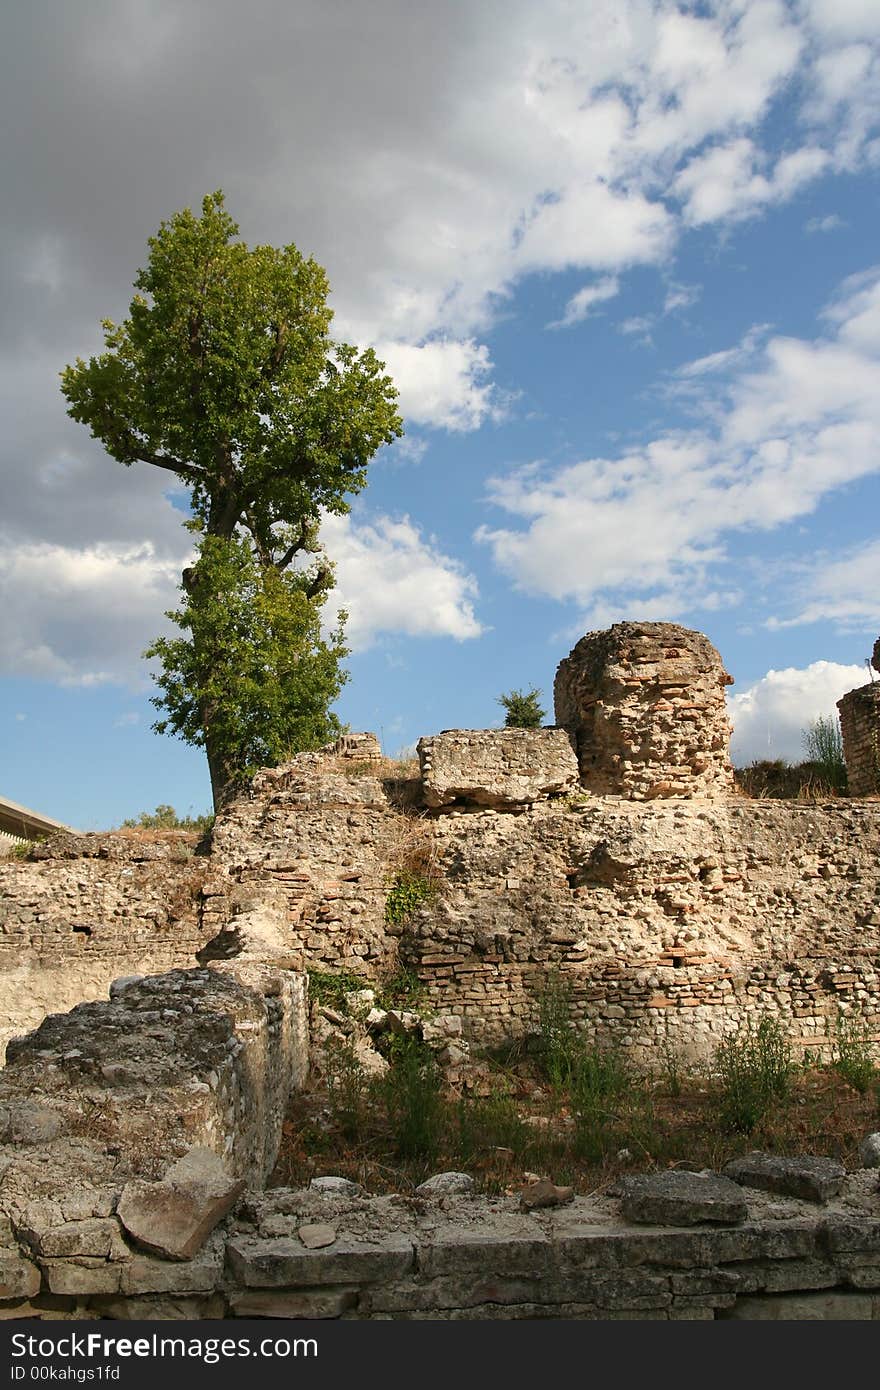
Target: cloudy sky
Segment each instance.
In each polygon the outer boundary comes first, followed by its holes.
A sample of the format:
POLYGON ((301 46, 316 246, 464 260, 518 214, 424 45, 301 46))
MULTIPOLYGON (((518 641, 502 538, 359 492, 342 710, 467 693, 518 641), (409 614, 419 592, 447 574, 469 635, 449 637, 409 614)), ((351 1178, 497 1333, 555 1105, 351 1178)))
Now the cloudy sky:
POLYGON ((735 759, 799 755, 801 728, 868 676, 864 662, 880 629, 880 7, 875 0, 480 0, 253 0, 31 0, 6 12, 0 58, 4 206, 1 230, 0 794, 83 828, 102 828, 165 801, 184 813, 209 807, 202 753, 151 732, 150 677, 140 655, 173 603, 188 540, 165 473, 115 464, 65 412, 57 377, 64 364, 99 349, 102 317, 123 318, 158 222, 220 187, 247 243, 295 244, 328 268, 337 337, 378 347, 399 387, 407 435, 373 460, 369 487, 325 532, 350 618, 351 677, 338 711, 353 727, 376 730, 391 753, 440 728, 500 724, 499 693, 537 685, 551 718, 554 668, 582 633, 623 618, 664 618, 706 631, 731 671, 735 759))

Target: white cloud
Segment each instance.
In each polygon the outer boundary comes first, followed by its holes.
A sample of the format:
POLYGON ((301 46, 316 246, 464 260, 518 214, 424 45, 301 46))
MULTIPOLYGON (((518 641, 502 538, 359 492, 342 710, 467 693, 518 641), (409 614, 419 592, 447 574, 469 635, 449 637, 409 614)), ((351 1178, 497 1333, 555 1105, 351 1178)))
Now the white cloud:
POLYGON ((834 213, 821 217, 812 217, 804 225, 804 229, 808 234, 827 233, 839 229, 847 225, 838 214, 834 213))
POLYGON ((766 625, 778 628, 827 621, 847 630, 880 629, 880 538, 852 549, 849 553, 835 559, 820 556, 795 583, 793 601, 797 611, 787 619, 771 618, 766 625))
POLYGON ((472 607, 477 595, 477 583, 455 560, 443 554, 432 540, 426 540, 410 519, 393 520, 384 516, 371 523, 353 521, 350 516, 326 515, 322 523, 321 537, 336 566, 337 587, 331 598, 332 607, 344 607, 350 615, 346 634, 356 650, 366 648, 381 634, 402 633, 412 637, 451 637, 460 641, 479 636, 484 631, 472 607))
POLYGON ((685 221, 694 226, 724 219, 739 220, 752 216, 766 205, 787 200, 801 187, 827 169, 831 157, 828 152, 815 146, 807 146, 780 157, 773 170, 765 174, 760 168, 768 163, 766 156, 750 138, 742 137, 724 145, 716 145, 693 159, 676 177, 671 191, 682 201, 685 221))
POLYGON ((167 624, 161 615, 176 602, 181 565, 158 555, 149 543, 135 547, 102 545, 80 549, 49 544, 8 546, 0 555, 0 583, 7 592, 17 594, 16 603, 0 606, 0 669, 3 673, 55 681, 63 685, 90 686, 112 682, 139 685, 146 681, 141 651, 167 624))
POLYGON ((619 291, 619 279, 615 276, 605 276, 585 286, 569 299, 566 305, 562 319, 548 324, 549 328, 558 328, 567 327, 582 321, 590 315, 596 305, 606 302, 617 295, 619 291))
MULTIPOLYGON (((682 369, 693 408, 706 422, 690 431, 670 432, 614 458, 592 458, 557 468, 535 465, 492 480, 489 499, 521 523, 518 527, 480 527, 476 539, 490 546, 495 563, 519 588, 592 608, 601 603, 642 611, 660 596, 692 609, 737 587, 719 578, 728 533, 772 529, 810 513, 827 493, 880 469, 876 443, 880 420, 880 271, 848 281, 828 314, 834 336, 813 341, 772 337, 758 348, 764 330, 754 330, 737 349, 709 355, 682 369)), ((865 612, 858 605, 873 604, 874 551, 870 548, 834 582, 846 601, 826 604, 826 615, 865 612), (856 585, 863 596, 856 604, 851 596, 856 585)))
POLYGON ((863 667, 819 660, 804 668, 772 669, 747 689, 736 694, 728 694, 728 707, 734 727, 731 745, 733 761, 740 766, 762 759, 783 759, 794 762, 803 760, 802 731, 820 717, 836 717, 836 701, 850 690, 866 683, 868 676, 863 667))
POLYGON ((663 311, 665 315, 677 310, 690 308, 699 300, 703 288, 699 285, 682 284, 673 282, 669 286, 664 300, 663 311))
POLYGON ((476 430, 487 420, 497 420, 503 417, 505 404, 496 389, 486 381, 492 365, 487 348, 471 339, 465 341, 441 340, 415 345, 399 342, 382 342, 377 345, 377 352, 386 365, 399 391, 401 409, 405 419, 418 425, 457 431, 476 430))

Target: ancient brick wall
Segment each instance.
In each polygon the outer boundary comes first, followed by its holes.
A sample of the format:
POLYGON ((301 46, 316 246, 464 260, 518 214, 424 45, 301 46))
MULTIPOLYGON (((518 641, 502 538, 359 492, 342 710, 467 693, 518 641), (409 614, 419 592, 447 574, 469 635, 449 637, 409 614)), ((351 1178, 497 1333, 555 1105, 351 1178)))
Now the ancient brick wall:
POLYGON ((111 981, 121 975, 150 973, 195 964, 195 955, 206 939, 200 923, 201 886, 208 860, 194 855, 195 837, 178 835, 144 836, 120 834, 59 835, 32 847, 30 861, 0 860, 0 1059, 9 1038, 35 1028, 48 1013, 66 1009, 81 1001, 105 997, 111 981))
POLYGON ((849 692, 836 703, 839 713, 849 794, 853 796, 880 796, 880 680, 849 692))
POLYGON ((559 666, 554 685, 555 722, 570 733, 578 754, 581 784, 593 793, 622 795, 636 799, 721 796, 732 789, 732 770, 729 758, 730 727, 723 693, 730 680, 714 647, 703 634, 668 623, 617 623, 609 629, 586 634, 559 666))

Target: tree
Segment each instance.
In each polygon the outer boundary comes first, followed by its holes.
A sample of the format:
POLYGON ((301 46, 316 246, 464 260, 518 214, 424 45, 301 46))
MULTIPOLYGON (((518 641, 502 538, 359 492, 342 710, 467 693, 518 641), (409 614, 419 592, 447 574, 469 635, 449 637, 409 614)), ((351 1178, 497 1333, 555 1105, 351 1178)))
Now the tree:
POLYGON ((541 691, 537 688, 532 688, 527 692, 515 690, 498 697, 498 701, 506 710, 505 727, 536 728, 541 726, 546 713, 539 703, 541 691))
POLYGON ((327 596, 327 587, 313 595, 314 572, 260 565, 247 538, 206 536, 199 547, 199 586, 190 592, 185 580, 183 607, 169 615, 187 636, 156 639, 144 655, 161 659, 162 670, 156 680, 163 693, 152 701, 166 715, 153 726, 161 733, 171 731, 194 745, 206 745, 213 775, 227 794, 259 767, 274 766, 299 750, 318 747, 338 736, 343 727, 329 708, 348 676, 339 664, 346 654, 341 621, 327 642, 321 635, 321 608, 327 596))
POLYGON ((801 731, 802 745, 808 762, 816 764, 827 781, 835 790, 844 791, 847 784, 847 776, 840 725, 836 715, 820 716, 801 731))
MULTIPOLYGON (((317 604, 333 582, 332 567, 323 560, 316 538, 321 511, 345 513, 347 497, 365 486, 367 464, 378 448, 403 433, 393 384, 371 349, 363 351, 330 338, 329 286, 323 269, 291 245, 246 247, 219 191, 203 199, 201 218, 185 208, 150 237, 148 265, 138 273, 128 318, 120 325, 104 319, 105 353, 63 369, 62 388, 71 417, 88 426, 113 458, 128 467, 138 461, 166 471, 190 489, 191 526, 203 538, 196 563, 183 572, 185 603, 178 620, 190 633, 188 653, 178 643, 159 641, 150 650, 164 662, 162 705, 170 716, 162 725, 206 746, 216 806, 224 799, 234 774, 249 762, 252 749, 281 746, 285 730, 268 726, 259 735, 257 705, 236 682, 233 666, 221 675, 216 661, 242 649, 222 635, 218 604, 232 600, 231 581, 236 568, 251 599, 261 594, 247 627, 252 677, 262 654, 265 684, 279 676, 267 654, 279 652, 279 629, 299 633, 303 655, 325 658, 343 650, 335 636, 322 652, 316 644, 315 609, 307 617, 304 603, 317 604), (240 749, 226 740, 234 726, 247 731, 240 749), (223 714, 241 697, 240 718, 223 714), (252 568, 246 564, 241 546, 249 548, 252 568)), ((299 721, 289 700, 277 706, 266 696, 261 718, 293 718, 291 745, 317 726, 311 712, 299 721)))

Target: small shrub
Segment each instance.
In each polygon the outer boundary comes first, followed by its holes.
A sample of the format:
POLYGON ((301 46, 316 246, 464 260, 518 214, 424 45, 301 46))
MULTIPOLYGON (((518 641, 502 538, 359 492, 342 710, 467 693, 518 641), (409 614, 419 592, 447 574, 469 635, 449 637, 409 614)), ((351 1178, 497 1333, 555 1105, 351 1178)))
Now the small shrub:
POLYGON ((403 1159, 434 1160, 438 1154, 446 1116, 446 1107, 441 1092, 439 1071, 432 1053, 419 1040, 399 1035, 392 1050, 391 1066, 379 1084, 398 1156, 403 1159))
POLYGON ((836 715, 821 716, 802 730, 802 742, 808 762, 816 764, 824 778, 838 791, 845 790, 847 783, 846 765, 844 760, 842 736, 839 721, 836 715))
POLYGON ((498 1148, 511 1150, 514 1158, 522 1161, 531 1137, 530 1128, 521 1117, 514 1098, 500 1090, 486 1098, 459 1098, 455 1113, 457 1129, 457 1158, 464 1166, 478 1157, 498 1148))
POLYGON ((664 1036, 659 1048, 661 1078, 668 1094, 673 1098, 681 1097, 685 1068, 680 1054, 673 1044, 668 1036, 664 1036))
POLYGON ((877 1070, 872 1055, 869 1029, 861 1017, 846 1016, 840 1011, 837 1017, 833 1042, 833 1066, 843 1080, 860 1094, 867 1094, 877 1077, 877 1070))
POLYGON ((538 998, 538 1044, 540 1063, 546 1078, 555 1089, 560 1089, 570 1081, 579 1040, 571 1021, 571 986, 559 973, 555 972, 547 976, 538 998))
POLYGON ((515 690, 499 696, 497 701, 505 710, 505 727, 511 727, 532 729, 541 727, 543 721, 546 716, 546 711, 539 703, 541 691, 537 688, 533 688, 526 692, 515 690))
POLYGON ((205 835, 213 826, 215 818, 213 814, 207 813, 197 816, 178 816, 173 805, 161 804, 156 807, 154 812, 141 812, 138 817, 124 820, 121 829, 148 829, 196 831, 205 835))
POLYGON ((335 972, 311 969, 307 970, 309 985, 309 999, 321 1005, 325 1005, 347 1015, 349 1011, 345 996, 350 993, 370 987, 370 982, 351 971, 341 970, 335 972))
POLYGON ((748 1023, 738 1034, 725 1037, 714 1052, 714 1066, 720 1078, 720 1111, 722 1123, 727 1130, 750 1133, 765 1116, 773 1102, 787 1096, 794 1070, 791 1050, 777 1021, 766 1015, 755 1030, 748 1023))
POLYGON ((422 1004, 425 994, 425 986, 415 971, 402 965, 383 980, 377 1002, 381 1008, 401 1008, 415 1010, 422 1004))
POLYGON ((397 873, 393 881, 387 897, 385 909, 385 923, 392 926, 404 924, 422 904, 432 899, 437 894, 437 885, 422 873, 404 869, 397 873))
POLYGON ((353 1045, 350 1041, 330 1038, 325 1047, 326 1081, 331 1121, 347 1140, 356 1141, 360 1138, 363 1126, 369 1084, 368 1079, 356 1056, 353 1045))

